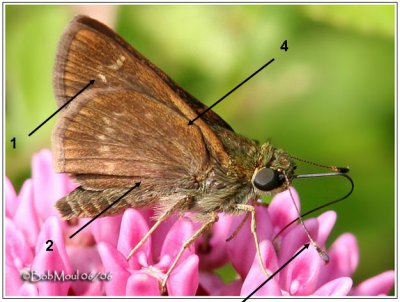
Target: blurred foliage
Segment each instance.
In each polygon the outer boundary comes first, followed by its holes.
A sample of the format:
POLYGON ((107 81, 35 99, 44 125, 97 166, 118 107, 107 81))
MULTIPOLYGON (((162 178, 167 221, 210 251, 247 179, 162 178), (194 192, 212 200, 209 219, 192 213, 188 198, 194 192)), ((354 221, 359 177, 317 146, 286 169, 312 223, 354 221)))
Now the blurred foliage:
MULTIPOLYGON (((294 155, 319 163, 349 167, 356 186, 353 195, 341 204, 332 207, 339 215, 330 242, 343 232, 352 232, 357 236, 360 248, 360 264, 355 275, 355 282, 394 267, 394 172, 394 79, 394 5, 322 5, 180 6, 132 6, 124 5, 115 10, 116 30, 141 52, 183 87, 205 103, 210 105, 273 57, 276 61, 217 106, 214 110, 229 123, 237 132, 260 141, 272 138, 273 143, 294 155), (284 40, 288 40, 289 51, 285 52, 279 49, 284 40)), ((50 134, 54 119, 31 137, 26 136, 56 109, 51 83, 56 45, 63 29, 80 7, 40 5, 36 6, 6 5, 6 173, 18 189, 29 174, 31 156, 41 148, 50 146, 50 134), (17 137, 17 148, 12 150, 10 140, 17 137)), ((343 179, 302 180, 295 184, 301 195, 303 210, 308 210, 345 193, 349 186, 343 179)), ((310 173, 319 169, 299 163, 301 173, 310 173)))

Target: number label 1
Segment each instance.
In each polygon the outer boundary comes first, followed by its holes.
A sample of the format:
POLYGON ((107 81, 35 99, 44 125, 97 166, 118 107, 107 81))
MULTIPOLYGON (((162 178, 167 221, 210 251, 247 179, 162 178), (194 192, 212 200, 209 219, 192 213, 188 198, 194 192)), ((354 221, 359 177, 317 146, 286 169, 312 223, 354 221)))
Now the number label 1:
POLYGON ((13 143, 13 149, 17 148, 16 147, 16 138, 14 137, 9 141, 13 143))

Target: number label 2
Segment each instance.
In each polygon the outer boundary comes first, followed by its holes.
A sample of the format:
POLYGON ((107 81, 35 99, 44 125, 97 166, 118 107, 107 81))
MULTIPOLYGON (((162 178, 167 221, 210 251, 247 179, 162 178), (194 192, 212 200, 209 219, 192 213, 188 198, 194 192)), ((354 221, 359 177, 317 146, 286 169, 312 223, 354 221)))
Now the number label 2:
POLYGON ((48 244, 47 249, 46 247, 46 251, 53 251, 52 247, 53 243, 53 241, 52 240, 48 240, 47 239, 46 244, 48 244))

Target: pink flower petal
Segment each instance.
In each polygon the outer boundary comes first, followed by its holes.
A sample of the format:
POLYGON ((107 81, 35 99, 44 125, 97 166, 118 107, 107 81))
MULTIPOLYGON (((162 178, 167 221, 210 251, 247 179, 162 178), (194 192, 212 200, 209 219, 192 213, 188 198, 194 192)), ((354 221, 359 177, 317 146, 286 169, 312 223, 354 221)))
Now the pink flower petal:
MULTIPOLYGON (((67 274, 71 273, 64 264, 63 258, 60 254, 59 246, 57 244, 53 244, 52 251, 47 251, 45 246, 37 253, 32 264, 32 273, 34 272, 40 275, 48 275, 50 276, 55 273, 61 275, 62 273, 67 274)), ((40 297, 41 296, 63 296, 67 295, 70 287, 70 281, 57 282, 51 281, 40 281, 36 283, 40 297)))
MULTIPOLYGON (((152 247, 152 258, 154 262, 158 262, 161 256, 161 250, 166 237, 171 228, 175 223, 178 219, 177 215, 174 215, 162 222, 154 232, 151 237, 152 247)), ((152 219, 148 220, 150 221, 149 227, 150 229, 152 225, 156 222, 152 219)))
POLYGON ((18 197, 18 202, 19 206, 15 213, 14 217, 14 221, 19 227, 24 234, 30 246, 34 248, 40 229, 39 220, 35 208, 33 194, 33 184, 31 179, 29 179, 24 182, 18 197))
POLYGON ((5 191, 6 211, 6 216, 10 218, 13 218, 17 209, 18 205, 18 202, 16 193, 14 188, 11 182, 8 178, 9 177, 5 177, 5 183, 4 181, 5 191))
POLYGON ((168 296, 194 296, 198 287, 199 281, 199 268, 198 270, 199 259, 197 255, 191 255, 180 265, 175 268, 172 272, 167 282, 168 296))
MULTIPOLYGON (((96 274, 103 271, 102 266, 101 260, 97 250, 96 246, 72 246, 67 249, 69 254, 74 272, 79 271, 82 275, 82 273, 91 274, 96 274)), ((98 279, 90 282, 86 280, 78 280, 71 283, 71 287, 70 292, 77 296, 91 295, 96 296, 103 295, 103 282, 109 282, 107 281, 99 281, 98 279)))
POLYGON ((14 223, 13 221, 6 217, 5 222, 5 226, 6 228, 5 233, 6 241, 5 239, 6 247, 6 264, 10 265, 20 271, 29 266, 33 260, 33 256, 32 251, 27 242, 23 234, 14 223))
MULTIPOLYGON (((241 296, 246 296, 251 293, 268 278, 263 272, 260 267, 260 264, 257 255, 254 255, 253 262, 251 268, 248 274, 243 283, 241 291, 241 296)), ((271 276, 278 268, 278 260, 273 247, 270 241, 265 240, 260 243, 260 249, 264 267, 267 267, 267 271, 271 276)), ((275 276, 274 278, 270 280, 261 288, 253 295, 257 296, 279 296, 282 294, 279 285, 279 276, 275 276)))
MULTIPOLYGON (((163 244, 161 251, 161 256, 160 261, 157 266, 165 270, 171 265, 185 241, 192 237, 194 232, 194 228, 193 223, 188 217, 182 217, 177 220, 168 233, 163 244)), ((185 250, 177 265, 181 263, 188 257, 193 254, 194 248, 192 244, 190 247, 185 250)))
MULTIPOLYGON (((139 212, 134 209, 130 208, 125 211, 122 218, 118 243, 117 249, 126 257, 128 256, 130 252, 143 237, 145 236, 149 229, 146 221, 139 212)), ((151 238, 148 238, 135 254, 130 258, 129 263, 130 268, 137 269, 141 268, 142 265, 146 265, 149 263, 145 263, 140 264, 138 260, 142 259, 146 262, 151 254, 151 238)))
POLYGON ((221 296, 239 296, 243 284, 242 280, 235 280, 229 284, 225 284, 220 277, 213 273, 205 271, 200 271, 199 276, 200 289, 198 295, 221 296))
MULTIPOLYGON (((275 195, 270 204, 268 210, 272 222, 273 228, 272 235, 274 236, 291 222, 299 216, 295 206, 294 206, 292 198, 289 190, 287 190, 282 192, 275 195)), ((299 211, 301 210, 300 205, 299 197, 296 190, 292 187, 289 188, 293 196, 295 204, 297 205, 299 211)), ((284 233, 288 231, 287 229, 284 233)))
POLYGON ((32 251, 25 239, 23 233, 19 230, 12 220, 6 217, 5 220, 5 241, 6 247, 5 251, 6 261, 6 273, 5 286, 6 284, 5 293, 7 296, 14 295, 20 295, 19 291, 20 287, 24 284, 21 278, 21 273, 27 270, 30 266, 32 262, 33 258, 32 251))
POLYGON ((350 277, 354 273, 358 263, 359 256, 357 241, 353 234, 346 233, 338 237, 332 245, 329 251, 330 262, 322 267, 321 270, 319 282, 319 286, 331 280, 341 277, 350 277))
MULTIPOLYGON (((244 279, 249 271, 256 253, 254 238, 251 232, 251 217, 249 217, 237 235, 227 243, 227 248, 229 257, 235 269, 240 275, 244 279)), ((256 231, 259 242, 269 239, 271 236, 271 231, 272 227, 270 218, 268 214, 268 208, 261 206, 256 206, 256 231)), ((228 234, 230 235, 234 232, 245 216, 243 215, 235 216, 228 234)))
POLYGON ((211 295, 215 296, 240 296, 240 292, 243 284, 242 280, 234 280, 234 281, 228 284, 225 284, 211 295))
POLYGON ((222 266, 229 261, 227 250, 227 245, 226 240, 230 234, 229 233, 231 226, 232 221, 234 217, 232 215, 224 214, 219 214, 219 220, 213 226, 209 234, 210 238, 206 238, 203 236, 198 240, 196 242, 196 252, 200 257, 200 268, 203 270, 211 270, 222 266))
POLYGON ((285 273, 286 283, 281 280, 281 284, 283 283, 287 286, 281 286, 292 296, 304 296, 312 294, 316 289, 321 263, 321 259, 316 249, 311 246, 306 250, 304 251, 291 262, 285 269, 285 273))
POLYGON ((18 295, 23 296, 37 296, 39 295, 38 290, 38 288, 34 285, 30 283, 24 283, 19 290, 19 291, 18 295))
POLYGON ((144 272, 136 271, 129 278, 127 282, 127 286, 126 295, 129 296, 160 296, 160 288, 159 281, 153 277, 144 272))
POLYGON ((41 229, 41 231, 36 242, 35 250, 36 256, 42 251, 43 256, 47 253, 51 253, 51 251, 45 251, 49 248, 56 246, 60 257, 62 260, 62 265, 60 264, 66 271, 65 273, 71 273, 72 271, 70 261, 65 248, 65 243, 63 234, 60 222, 57 217, 51 216, 46 220, 41 229))
MULTIPOLYGON (((309 242, 307 235, 302 225, 298 224, 285 235, 282 239, 281 245, 279 248, 280 252, 279 253, 279 262, 281 265, 284 263, 294 255, 296 251, 300 248, 305 244, 309 242)), ((304 222, 312 238, 316 238, 318 230, 318 222, 316 218, 312 218, 305 221, 304 222)), ((312 246, 309 247, 312 248, 312 246)))
POLYGON ((395 271, 387 271, 366 280, 362 282, 354 288, 351 292, 351 296, 372 296, 387 295, 393 287, 395 278, 395 271))
MULTIPOLYGON (((48 218, 45 222, 38 237, 35 248, 36 255, 33 261, 32 268, 32 272, 34 271, 40 274, 47 274, 47 272, 60 274, 64 271, 64 274, 71 274, 72 272, 70 261, 65 249, 64 240, 59 220, 54 216, 48 218)), ((67 295, 70 285, 70 281, 59 282, 46 281, 42 282, 38 282, 37 284, 39 295, 67 295)))
POLYGON ((106 242, 116 247, 118 240, 118 235, 120 232, 121 223, 122 219, 122 214, 112 216, 99 218, 92 222, 92 226, 93 226, 91 230, 93 235, 96 242, 106 242))
POLYGON ((340 277, 342 278, 335 279, 327 283, 322 286, 317 290, 314 292, 313 296, 345 296, 348 294, 351 289, 352 283, 353 283, 351 278, 345 277, 340 277))
POLYGON ((317 218, 319 225, 318 237, 316 241, 321 246, 325 246, 326 241, 333 228, 336 221, 336 216, 337 218, 336 212, 332 211, 329 211, 322 214, 317 218))
POLYGON ((21 278, 21 273, 15 266, 8 263, 7 262, 11 262, 9 261, 6 262, 6 272, 5 285, 6 285, 5 290, 5 296, 13 296, 20 295, 20 291, 19 293, 20 288, 23 284, 23 282, 21 278))
POLYGON ((208 271, 200 271, 199 274, 199 280, 200 290, 205 291, 206 295, 216 296, 215 292, 219 290, 222 286, 223 288, 224 284, 221 278, 217 275, 208 271))
POLYGON ((52 215, 59 215, 53 205, 59 199, 69 193, 72 187, 71 181, 67 175, 55 173, 52 164, 52 155, 50 151, 46 149, 44 149, 34 155, 32 161, 32 175, 34 194, 35 206, 41 219, 43 220, 52 215))
MULTIPOLYGON (((273 278, 273 279, 270 280, 254 293, 252 296, 282 296, 282 294, 278 281, 273 278)), ((269 278, 263 274, 261 274, 258 279, 256 283, 252 284, 252 286, 243 286, 240 293, 240 296, 247 296, 249 295, 265 282, 265 280, 269 278)))
POLYGON ((105 282, 105 286, 106 294, 112 296, 122 296, 126 294, 127 282, 130 275, 127 269, 128 268, 128 264, 123 255, 118 252, 114 247, 107 243, 102 243, 102 242, 97 245, 98 250, 104 266, 104 272, 109 273, 111 277, 110 281, 105 282))
POLYGON ((84 296, 103 296, 105 295, 104 282, 109 282, 107 281, 94 281, 96 282, 91 282, 91 283, 87 288, 82 294, 84 296))
MULTIPOLYGON (((297 225, 287 233, 282 239, 279 256, 278 257, 280 266, 286 262, 301 248, 307 243, 309 242, 309 240, 302 225, 297 225)), ((304 222, 311 236, 315 238, 318 231, 318 224, 317 219, 312 218, 304 222)), ((280 274, 281 280, 280 279, 282 289, 286 290, 289 289, 290 284, 285 283, 288 281, 287 270, 283 270, 280 274)), ((313 245, 310 245, 309 249, 314 249, 313 245)))

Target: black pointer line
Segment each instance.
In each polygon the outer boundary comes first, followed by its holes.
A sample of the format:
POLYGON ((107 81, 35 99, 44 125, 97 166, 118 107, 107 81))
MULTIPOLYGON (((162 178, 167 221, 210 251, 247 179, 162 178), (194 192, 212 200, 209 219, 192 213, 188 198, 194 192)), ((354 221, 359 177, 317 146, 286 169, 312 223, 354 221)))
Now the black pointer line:
POLYGON ((309 243, 306 243, 300 251, 299 251, 284 264, 275 272, 265 281, 259 286, 249 295, 241 302, 244 302, 250 298, 253 295, 263 286, 269 281, 286 266, 292 261, 301 253, 306 249, 308 249, 309 245, 309 243))
POLYGON ((194 122, 195 121, 203 115, 210 110, 220 102, 244 84, 249 80, 263 69, 273 62, 275 59, 273 58, 265 64, 260 68, 239 84, 234 88, 222 97, 211 106, 201 113, 195 118, 193 120, 189 120, 188 125, 192 125, 194 122))
POLYGON ((96 80, 92 80, 84 87, 74 96, 68 101, 64 104, 57 110, 44 121, 31 132, 27 135, 30 136, 33 134, 47 122, 60 111, 65 107, 74 99, 86 89, 91 85, 93 85, 95 81, 96 80))
POLYGON ((134 189, 140 186, 140 182, 137 182, 136 184, 116 200, 111 204, 107 207, 101 212, 94 217, 84 225, 71 235, 68 237, 71 239, 77 234, 81 231, 96 219, 113 206, 119 201, 127 195, 134 189))

